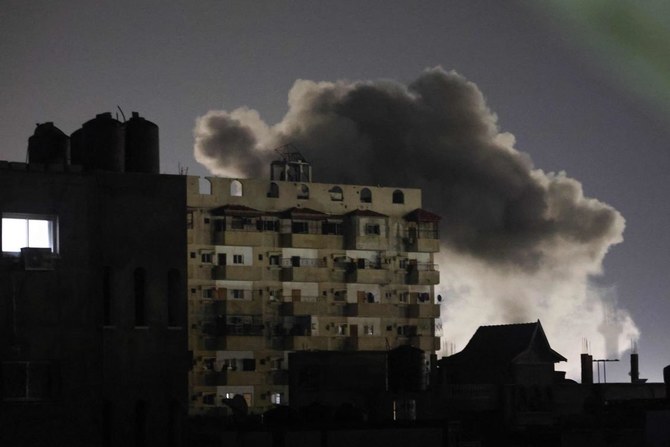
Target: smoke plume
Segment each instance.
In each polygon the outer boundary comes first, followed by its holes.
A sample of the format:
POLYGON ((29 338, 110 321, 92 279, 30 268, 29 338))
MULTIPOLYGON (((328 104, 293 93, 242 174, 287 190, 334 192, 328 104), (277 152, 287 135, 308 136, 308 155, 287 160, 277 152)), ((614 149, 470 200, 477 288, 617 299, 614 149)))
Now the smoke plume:
MULTIPOLYGON (((265 176, 270 161, 275 158, 272 148, 291 143, 300 148, 313 166, 318 181, 422 188, 425 208, 442 215, 442 252, 438 259, 441 271, 441 292, 447 297, 443 310, 443 340, 462 349, 478 325, 534 321, 541 319, 553 347, 575 363, 583 337, 589 338, 594 351, 604 348, 605 341, 598 329, 610 307, 588 280, 601 272, 603 258, 611 246, 622 241, 625 220, 615 209, 595 199, 585 197, 580 182, 561 173, 547 173, 534 167, 529 156, 516 149, 514 135, 499 130, 496 115, 490 111, 478 87, 455 72, 446 72, 439 67, 424 71, 415 81, 407 85, 387 80, 364 82, 328 82, 296 81, 288 95, 288 111, 279 123, 269 126, 255 110, 211 111, 196 120, 194 157, 216 175, 240 177, 265 176)), ((625 311, 617 309, 618 335, 609 330, 608 336, 627 340, 638 335, 636 326, 625 311)))

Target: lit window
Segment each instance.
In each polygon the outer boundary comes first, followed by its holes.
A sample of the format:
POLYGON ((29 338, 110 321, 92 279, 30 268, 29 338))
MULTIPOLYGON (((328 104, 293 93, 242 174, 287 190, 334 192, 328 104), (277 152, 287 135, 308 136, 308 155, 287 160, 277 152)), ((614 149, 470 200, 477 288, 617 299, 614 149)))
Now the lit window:
POLYGON ((240 197, 243 195, 243 187, 241 182, 237 180, 233 180, 230 185, 230 194, 231 196, 240 197))
POLYGON ((273 404, 280 405, 282 404, 282 393, 271 393, 271 401, 273 404))
POLYGON ((331 201, 342 201, 343 199, 343 189, 338 186, 333 186, 328 192, 330 193, 330 197, 331 201))
POLYGON ((56 217, 46 216, 18 214, 3 214, 2 221, 2 252, 20 252, 22 248, 26 247, 39 248, 49 248, 53 252, 57 252, 56 235, 56 217))

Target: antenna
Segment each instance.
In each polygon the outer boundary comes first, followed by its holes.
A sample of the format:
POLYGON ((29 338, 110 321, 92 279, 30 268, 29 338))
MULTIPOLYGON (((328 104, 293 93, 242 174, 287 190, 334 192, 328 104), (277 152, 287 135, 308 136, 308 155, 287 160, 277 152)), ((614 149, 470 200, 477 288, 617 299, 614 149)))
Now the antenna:
POLYGON ((119 105, 117 105, 117 108, 121 114, 123 118, 123 121, 126 122, 126 118, 125 115, 119 105))

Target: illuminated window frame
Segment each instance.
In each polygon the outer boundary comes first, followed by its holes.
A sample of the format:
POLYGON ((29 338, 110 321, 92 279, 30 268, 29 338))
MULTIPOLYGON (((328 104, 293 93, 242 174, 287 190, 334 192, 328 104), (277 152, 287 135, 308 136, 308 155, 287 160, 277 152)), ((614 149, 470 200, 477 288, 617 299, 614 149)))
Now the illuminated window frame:
POLYGON ((2 253, 19 255, 21 248, 27 247, 36 248, 48 248, 54 253, 58 253, 58 216, 41 214, 21 213, 2 213, 2 253), (24 221, 25 225, 25 230, 15 228, 18 222, 14 222, 15 229, 9 228, 10 220, 20 221, 24 221), (47 222, 47 227, 46 229, 31 225, 31 221, 36 223, 39 222, 47 222), (20 238, 27 244, 19 248, 22 242, 16 243, 16 238, 20 238), (31 232, 38 231, 38 236, 31 236, 31 232))

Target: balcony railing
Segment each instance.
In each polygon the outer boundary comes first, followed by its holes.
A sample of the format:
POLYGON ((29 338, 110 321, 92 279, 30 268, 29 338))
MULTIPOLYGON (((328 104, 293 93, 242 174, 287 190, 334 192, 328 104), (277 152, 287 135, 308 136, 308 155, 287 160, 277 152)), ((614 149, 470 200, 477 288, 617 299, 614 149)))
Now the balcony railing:
POLYGON ((305 267, 322 268, 327 266, 325 261, 323 259, 315 258, 292 257, 290 258, 282 258, 280 266, 286 268, 291 267, 305 267))

